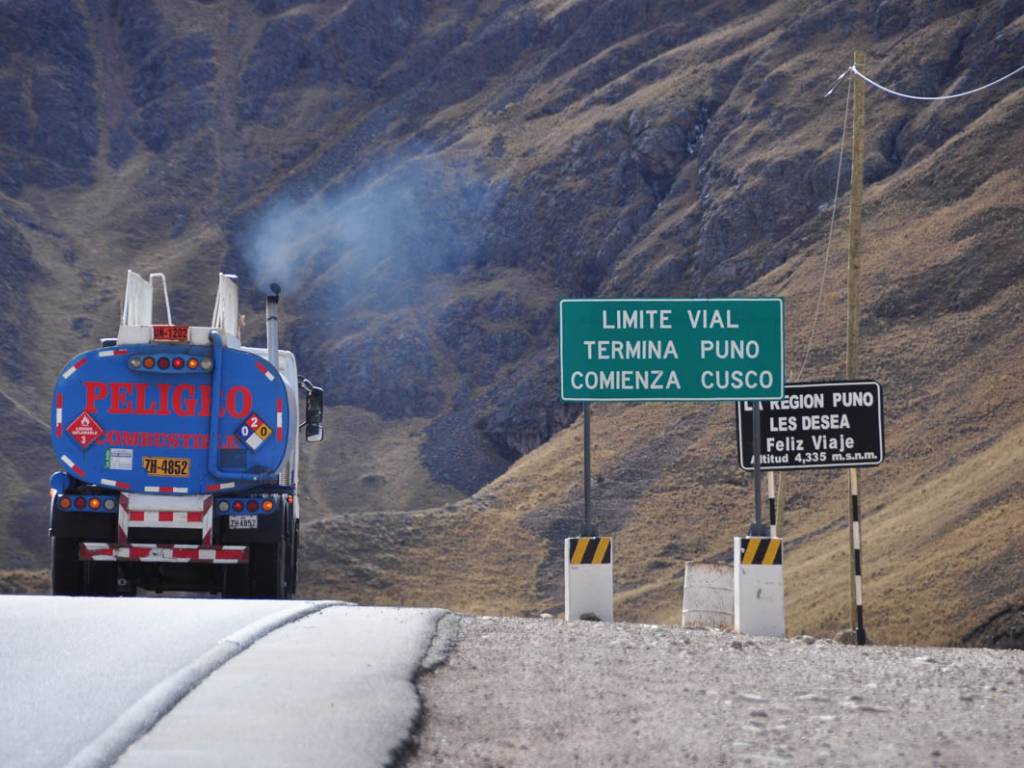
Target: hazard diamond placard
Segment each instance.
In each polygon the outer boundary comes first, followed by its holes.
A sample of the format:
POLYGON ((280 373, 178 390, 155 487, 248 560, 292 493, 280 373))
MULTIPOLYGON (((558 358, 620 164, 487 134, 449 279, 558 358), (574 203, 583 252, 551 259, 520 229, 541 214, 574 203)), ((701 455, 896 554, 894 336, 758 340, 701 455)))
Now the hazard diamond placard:
POLYGON ((256 414, 252 412, 239 427, 237 434, 241 441, 251 450, 255 451, 263 444, 272 433, 272 429, 256 414))
POLYGON ((67 426, 66 431, 83 450, 89 447, 98 438, 105 432, 97 421, 87 412, 83 412, 67 426))

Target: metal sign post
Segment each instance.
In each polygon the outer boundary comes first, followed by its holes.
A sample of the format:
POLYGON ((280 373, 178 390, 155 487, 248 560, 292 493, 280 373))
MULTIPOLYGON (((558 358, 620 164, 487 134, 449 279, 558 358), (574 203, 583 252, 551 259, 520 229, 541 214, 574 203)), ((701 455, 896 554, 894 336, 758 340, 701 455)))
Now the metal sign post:
POLYGON ((564 539, 565 618, 570 621, 579 619, 605 621, 613 621, 613 553, 612 540, 608 537, 600 537, 592 514, 591 419, 591 402, 583 402, 583 460, 584 516, 581 535, 564 539))
POLYGON ((762 521, 762 502, 761 451, 757 449, 761 442, 761 401, 755 400, 753 406, 753 439, 755 448, 753 458, 754 468, 753 472, 754 490, 754 522, 749 531, 749 536, 764 536, 768 534, 762 521))
POLYGON ((581 535, 587 537, 597 535, 597 525, 592 523, 591 504, 591 402, 585 402, 583 406, 583 425, 584 495, 584 522, 581 535))

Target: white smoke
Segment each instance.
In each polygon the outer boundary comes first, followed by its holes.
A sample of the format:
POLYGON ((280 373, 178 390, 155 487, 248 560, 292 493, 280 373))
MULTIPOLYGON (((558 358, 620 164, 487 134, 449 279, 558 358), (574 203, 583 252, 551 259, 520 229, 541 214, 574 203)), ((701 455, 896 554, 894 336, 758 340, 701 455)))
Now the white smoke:
POLYGON ((365 175, 360 183, 304 201, 280 200, 272 203, 243 236, 241 243, 244 257, 261 288, 277 281, 286 291, 307 289, 314 283, 334 283, 350 295, 353 290, 386 290, 388 281, 452 270, 477 258, 485 221, 504 188, 486 183, 477 173, 428 156, 389 164, 365 175))

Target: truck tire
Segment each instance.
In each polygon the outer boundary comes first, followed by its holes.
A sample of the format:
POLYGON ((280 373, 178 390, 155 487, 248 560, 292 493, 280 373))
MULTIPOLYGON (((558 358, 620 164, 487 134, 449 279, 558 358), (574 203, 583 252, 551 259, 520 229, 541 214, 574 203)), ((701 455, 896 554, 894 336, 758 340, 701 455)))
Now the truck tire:
POLYGON ((53 537, 51 541, 51 577, 52 595, 70 595, 75 596, 85 594, 85 578, 83 564, 78 558, 79 544, 77 540, 53 537))
POLYGON ((278 599, 285 597, 285 542, 283 539, 275 543, 254 544, 250 545, 250 561, 249 565, 250 577, 250 597, 278 599))
POLYGON ((296 546, 297 522, 292 516, 291 510, 286 507, 284 511, 285 539, 284 545, 285 553, 285 582, 284 597, 291 598, 295 593, 295 573, 296 563, 295 559, 297 552, 296 546))
POLYGON ((86 590, 86 594, 93 596, 111 597, 117 595, 117 562, 89 562, 84 564, 86 590))
POLYGON ((227 599, 246 598, 250 596, 250 566, 247 564, 223 565, 223 578, 222 597, 227 599))
POLYGON ((288 597, 294 597, 297 591, 297 566, 299 547, 299 520, 295 519, 292 525, 292 534, 289 551, 290 551, 289 564, 289 584, 288 597))

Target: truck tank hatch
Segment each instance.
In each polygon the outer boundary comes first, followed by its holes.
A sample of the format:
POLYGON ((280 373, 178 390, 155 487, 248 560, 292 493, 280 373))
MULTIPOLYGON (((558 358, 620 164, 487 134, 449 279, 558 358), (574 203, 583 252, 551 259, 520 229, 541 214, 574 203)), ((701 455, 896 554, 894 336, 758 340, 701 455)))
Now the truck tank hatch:
POLYGON ((216 343, 212 346, 181 344, 146 344, 122 345, 91 350, 73 358, 58 377, 52 405, 52 445, 59 460, 72 475, 89 484, 138 493, 200 494, 277 482, 277 473, 286 457, 291 426, 288 385, 273 364, 255 354, 216 343))

